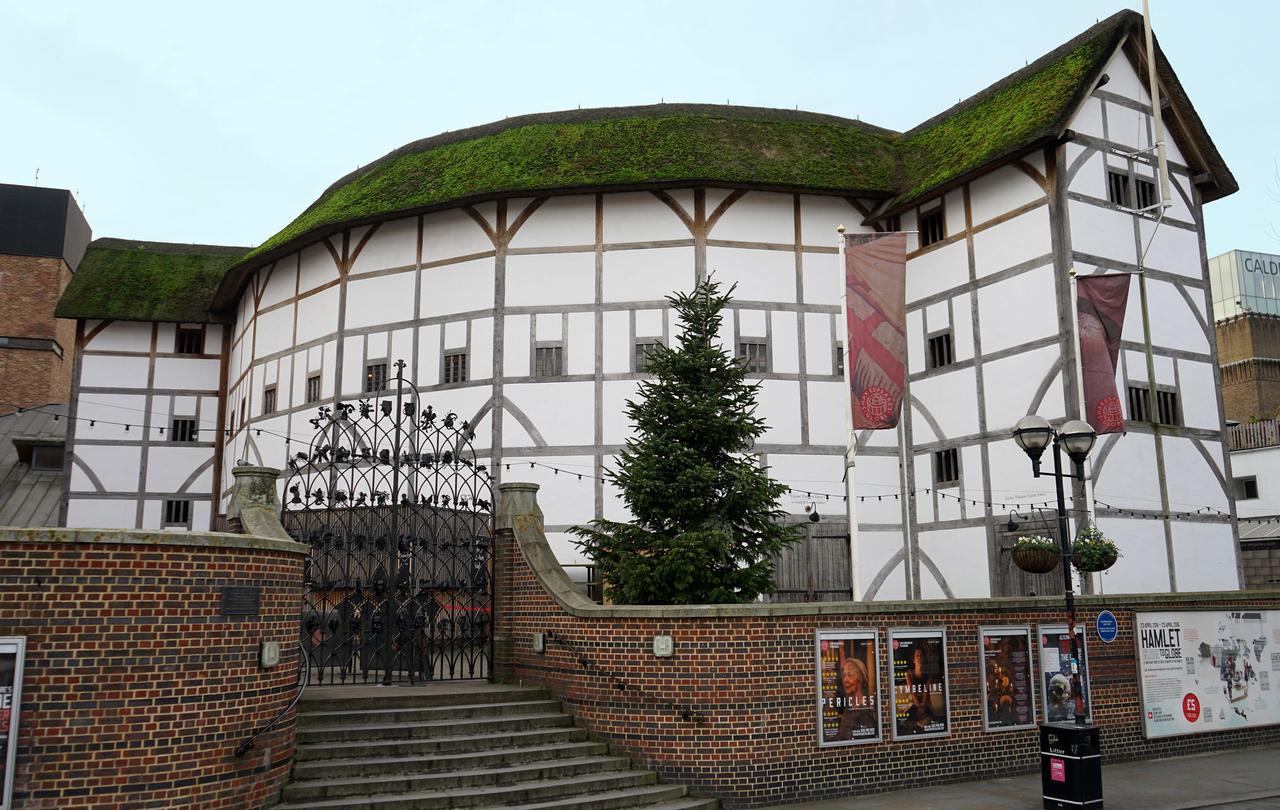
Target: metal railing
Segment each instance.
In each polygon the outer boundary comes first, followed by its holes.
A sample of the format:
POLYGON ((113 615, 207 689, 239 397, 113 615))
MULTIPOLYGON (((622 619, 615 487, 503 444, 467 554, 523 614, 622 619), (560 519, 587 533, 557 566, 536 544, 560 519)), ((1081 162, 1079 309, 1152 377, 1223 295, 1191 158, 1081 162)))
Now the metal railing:
POLYGON ((577 586, 583 588, 587 597, 598 604, 603 604, 603 596, 602 587, 597 577, 596 565, 590 564, 564 564, 563 567, 577 586), (579 579, 568 569, 582 569, 584 573, 584 579, 579 579))
POLYGON ((1259 421, 1228 426, 1226 430, 1226 437, 1229 451, 1255 449, 1276 446, 1280 445, 1280 423, 1275 420, 1259 420, 1259 421))

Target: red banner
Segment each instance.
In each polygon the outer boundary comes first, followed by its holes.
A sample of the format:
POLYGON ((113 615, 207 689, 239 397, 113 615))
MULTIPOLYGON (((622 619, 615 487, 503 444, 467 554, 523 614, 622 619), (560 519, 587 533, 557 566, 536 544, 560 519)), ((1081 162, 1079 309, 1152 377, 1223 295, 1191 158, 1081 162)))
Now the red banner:
POLYGON ((848 377, 851 386, 852 422, 855 429, 889 429, 897 426, 905 384, 905 289, 906 235, 902 233, 884 234, 846 234, 845 253, 847 342, 849 362, 848 377))
POLYGON ((1126 274, 1082 276, 1077 278, 1077 313, 1085 412, 1086 419, 1098 434, 1123 432, 1125 426, 1122 405, 1117 393, 1115 380, 1119 348, 1131 278, 1126 274))

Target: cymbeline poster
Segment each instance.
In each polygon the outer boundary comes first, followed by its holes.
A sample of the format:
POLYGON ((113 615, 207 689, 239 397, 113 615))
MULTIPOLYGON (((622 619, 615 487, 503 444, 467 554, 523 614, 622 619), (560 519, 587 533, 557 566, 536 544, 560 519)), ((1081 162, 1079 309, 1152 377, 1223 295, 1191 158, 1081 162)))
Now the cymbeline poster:
POLYGON ((1135 613, 1135 631, 1145 737, 1150 738, 1280 724, 1280 698, 1276 691, 1280 673, 1280 610, 1238 610, 1234 611, 1192 611, 1135 613))
POLYGON ((25 637, 0 637, 0 810, 11 810, 17 743, 19 713, 21 702, 22 673, 25 654, 25 637))
MULTIPOLYGON (((1074 720, 1075 708, 1071 682, 1071 646, 1066 625, 1041 625, 1039 629, 1041 682, 1044 717, 1047 723, 1074 720)), ((1077 643, 1081 660, 1080 677, 1086 717, 1091 717, 1088 659, 1084 627, 1078 625, 1076 629, 1077 643)))
POLYGON ((890 632, 890 646, 894 701, 894 716, 893 739, 915 739, 945 736, 950 732, 946 656, 945 631, 940 629, 921 630, 895 630, 890 632))
POLYGON ((1030 627, 980 628, 984 730, 997 731, 1034 727, 1036 723, 1034 689, 1032 670, 1030 627))
POLYGON ((873 631, 817 631, 816 640, 818 737, 820 746, 835 746, 879 741, 882 737, 880 723, 880 696, 878 646, 878 632, 873 631))

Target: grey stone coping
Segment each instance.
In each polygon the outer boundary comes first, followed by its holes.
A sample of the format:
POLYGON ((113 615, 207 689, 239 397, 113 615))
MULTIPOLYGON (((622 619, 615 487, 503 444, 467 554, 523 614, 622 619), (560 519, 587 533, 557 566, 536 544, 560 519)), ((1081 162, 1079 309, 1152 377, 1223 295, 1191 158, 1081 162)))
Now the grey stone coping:
POLYGON ((309 546, 294 541, 247 535, 216 532, 156 531, 113 529, 77 529, 53 528, 0 527, 0 543, 54 543, 98 545, 130 545, 211 548, 234 548, 293 553, 301 555, 309 553, 309 546))

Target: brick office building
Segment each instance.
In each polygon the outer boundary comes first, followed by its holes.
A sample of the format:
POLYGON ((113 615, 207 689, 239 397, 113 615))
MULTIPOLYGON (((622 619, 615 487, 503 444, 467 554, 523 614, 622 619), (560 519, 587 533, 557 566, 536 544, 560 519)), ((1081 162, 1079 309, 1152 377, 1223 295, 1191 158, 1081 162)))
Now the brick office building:
POLYGON ((75 322, 54 320, 54 307, 76 271, 91 238, 91 228, 71 193, 67 190, 0 184, 0 371, 0 416, 27 407, 67 402, 69 397, 75 336, 75 322))

